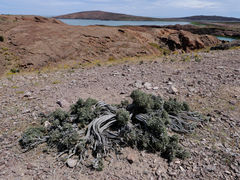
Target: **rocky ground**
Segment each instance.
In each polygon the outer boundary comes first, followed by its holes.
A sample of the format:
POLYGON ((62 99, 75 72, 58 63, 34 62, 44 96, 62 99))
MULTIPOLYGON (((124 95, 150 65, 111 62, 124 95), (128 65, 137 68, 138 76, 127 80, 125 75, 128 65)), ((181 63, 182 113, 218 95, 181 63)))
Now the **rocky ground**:
MULTIPOLYGON (((176 25, 164 26, 165 29, 166 28, 178 30, 183 30, 188 31, 195 34, 207 34, 217 36, 223 36, 230 37, 238 39, 240 38, 240 23, 225 23, 217 22, 219 23, 204 22, 196 23, 200 26, 190 25, 192 24, 186 25, 176 25)), ((163 28, 163 27, 159 26, 158 28, 163 28)))
POLYGON ((0 78, 0 179, 92 179, 176 179, 240 179, 240 68, 240 50, 228 50, 226 51, 211 51, 207 53, 202 52, 195 56, 189 56, 173 55, 151 60, 125 62, 124 64, 100 66, 82 69, 68 69, 52 72, 22 73, 0 78), (65 110, 80 97, 85 98, 91 97, 110 103, 118 103, 122 100, 128 99, 131 92, 136 88, 140 88, 149 93, 161 95, 166 98, 173 97, 187 101, 193 109, 211 117, 210 121, 199 126, 193 134, 185 135, 180 135, 181 143, 185 148, 191 152, 191 158, 184 161, 177 159, 170 163, 156 155, 126 148, 122 150, 122 154, 117 156, 113 153, 104 160, 104 171, 97 172, 85 167, 73 169, 67 167, 64 162, 55 160, 55 152, 42 153, 47 150, 44 145, 27 153, 22 153, 18 143, 21 133, 28 127, 39 123, 38 114, 42 112, 46 113, 60 107, 56 102, 60 101, 65 110))

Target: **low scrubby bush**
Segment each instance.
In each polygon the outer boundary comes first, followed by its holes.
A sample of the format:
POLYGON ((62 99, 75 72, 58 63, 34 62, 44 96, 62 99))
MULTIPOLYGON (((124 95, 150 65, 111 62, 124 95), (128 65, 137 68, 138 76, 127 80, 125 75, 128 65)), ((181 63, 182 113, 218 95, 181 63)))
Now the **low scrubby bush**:
POLYGON ((131 93, 132 102, 130 105, 126 100, 119 105, 109 105, 90 98, 85 101, 81 98, 73 105, 68 112, 57 110, 47 115, 42 114, 41 126, 35 128, 31 127, 24 132, 19 142, 23 149, 29 150, 42 143, 46 143, 51 148, 56 148, 60 154, 68 153, 68 159, 75 155, 79 156, 80 161, 92 155, 95 160, 92 167, 97 170, 102 170, 103 166, 102 158, 109 152, 114 149, 117 151, 119 146, 125 147, 128 146, 153 153, 157 153, 171 162, 175 157, 184 159, 190 155, 188 154, 179 143, 177 135, 168 136, 168 131, 171 130, 178 132, 190 133, 194 128, 193 123, 188 121, 197 121, 195 124, 205 120, 202 116, 196 115, 196 113, 191 112, 189 106, 184 102, 180 102, 175 99, 165 100, 159 96, 147 94, 137 89, 131 93), (91 152, 90 155, 86 152, 91 152))

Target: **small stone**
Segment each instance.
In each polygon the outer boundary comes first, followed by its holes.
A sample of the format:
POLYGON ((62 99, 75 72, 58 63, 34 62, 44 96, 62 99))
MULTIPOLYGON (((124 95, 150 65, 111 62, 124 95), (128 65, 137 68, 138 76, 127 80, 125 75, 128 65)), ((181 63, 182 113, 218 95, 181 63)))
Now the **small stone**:
POLYGON ((170 81, 167 82, 168 85, 172 85, 174 83, 170 81))
POLYGON ((71 82, 72 84, 76 84, 77 81, 76 80, 72 80, 71 82))
POLYGON ((210 117, 210 119, 209 120, 213 122, 217 121, 216 120, 214 117, 210 117))
POLYGON ((160 88, 158 87, 153 87, 153 90, 158 90, 160 88))
POLYGON ((176 160, 175 163, 176 164, 180 164, 182 162, 180 160, 176 160))
POLYGON ((50 129, 51 125, 52 124, 48 121, 46 121, 44 122, 44 126, 46 129, 50 129))
POLYGON ((168 174, 171 176, 177 176, 177 173, 173 171, 168 171, 168 174))
POLYGON ((148 175, 150 173, 148 171, 144 170, 143 173, 144 175, 148 175))
POLYGON ((135 154, 131 153, 129 153, 127 157, 127 161, 131 164, 136 161, 136 157, 135 154))
POLYGON ((149 167, 153 169, 156 167, 154 164, 150 164, 149 167))
POLYGON ((115 76, 117 76, 121 74, 118 72, 114 72, 110 75, 115 76))
POLYGON ((158 176, 162 175, 161 174, 161 172, 157 170, 156 172, 155 170, 155 175, 158 176))
POLYGON ((42 74, 43 79, 44 78, 48 78, 48 75, 46 74, 42 74))
POLYGON ((125 91, 121 91, 120 94, 121 95, 123 95, 127 93, 125 91))
POLYGON ((229 104, 234 105, 238 104, 237 103, 236 101, 232 100, 231 101, 230 99, 229 104))
POLYGON ((167 171, 162 167, 161 169, 161 167, 159 168, 155 171, 155 173, 157 176, 161 176, 162 174, 163 173, 167 171))
POLYGON ((29 109, 23 109, 25 110, 21 113, 26 114, 31 112, 31 110, 29 109))
POLYGON ((214 172, 216 169, 216 167, 212 165, 208 165, 210 166, 207 166, 207 170, 210 172, 214 172))
POLYGON ((225 69, 225 67, 223 66, 217 66, 216 69, 225 69))
POLYGON ((144 86, 147 90, 151 90, 152 88, 152 84, 148 82, 146 82, 145 81, 144 86))
POLYGON ((180 170, 183 172, 187 171, 181 166, 179 166, 180 170))
POLYGON ((235 69, 234 71, 236 72, 240 72, 240 67, 239 69, 235 69))
POLYGON ((178 90, 175 86, 172 85, 169 89, 169 93, 171 94, 175 94, 179 91, 178 90))
POLYGON ((232 173, 229 171, 225 171, 226 174, 230 175, 232 173))
POLYGON ((140 89, 143 88, 143 84, 142 81, 138 80, 135 82, 135 87, 140 89))
POLYGON ((68 167, 73 168, 76 166, 78 161, 74 159, 68 159, 66 163, 67 163, 68 167))
MULTIPOLYGON (((19 132, 14 135, 16 137, 21 137, 22 134, 19 132)), ((1 137, 0 140, 1 142, 1 137)))
POLYGON ((33 94, 31 92, 26 92, 23 97, 29 97, 33 94))
POLYGON ((196 89, 192 87, 188 87, 189 92, 195 92, 196 90, 196 89))
POLYGON ((63 99, 64 100, 58 100, 56 103, 62 108, 66 108, 70 106, 70 105, 67 101, 63 99))
POLYGON ((34 166, 32 164, 28 163, 27 166, 28 171, 29 170, 34 169, 34 166))

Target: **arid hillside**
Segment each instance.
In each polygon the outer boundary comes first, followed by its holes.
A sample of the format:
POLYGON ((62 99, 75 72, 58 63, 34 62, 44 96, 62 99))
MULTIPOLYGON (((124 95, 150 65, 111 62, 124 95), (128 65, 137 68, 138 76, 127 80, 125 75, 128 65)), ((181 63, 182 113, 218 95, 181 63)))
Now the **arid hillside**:
POLYGON ((215 45, 221 42, 217 38, 207 35, 198 35, 182 30, 173 30, 165 28, 135 27, 117 27, 89 26, 85 27, 81 26, 73 26, 67 25, 55 19, 49 19, 41 17, 31 16, 8 16, 0 15, 0 35, 3 39, 0 43, 0 69, 1 74, 8 72, 12 69, 12 71, 37 69, 52 65, 63 63, 70 63, 74 62, 76 66, 86 62, 98 61, 105 61, 131 57, 138 57, 167 54, 171 51, 189 51, 215 45))
POLYGON ((231 17, 215 16, 204 16, 206 15, 193 16, 177 18, 159 18, 147 17, 130 15, 118 13, 101 11, 81 11, 83 12, 79 12, 62 15, 57 16, 54 18, 65 19, 80 19, 109 20, 128 21, 185 21, 189 22, 194 21, 212 22, 210 21, 217 22, 240 22, 240 19, 238 18, 231 17))
POLYGON ((148 17, 136 16, 124 14, 108 12, 100 11, 83 11, 85 12, 80 12, 63 15, 57 16, 54 18, 65 19, 90 19, 107 20, 116 20, 125 21, 146 21, 146 20, 150 21, 154 21, 163 20, 160 18, 154 18, 148 17))

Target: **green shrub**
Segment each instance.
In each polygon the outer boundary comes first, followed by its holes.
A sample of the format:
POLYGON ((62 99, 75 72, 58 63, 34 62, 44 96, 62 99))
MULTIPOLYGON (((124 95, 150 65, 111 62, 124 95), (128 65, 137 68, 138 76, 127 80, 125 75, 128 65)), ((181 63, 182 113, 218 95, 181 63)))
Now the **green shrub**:
POLYGON ((20 140, 19 141, 20 146, 24 149, 31 149, 38 145, 37 142, 43 138, 45 134, 45 128, 43 126, 39 126, 37 127, 32 127, 27 129, 23 134, 20 140))
POLYGON ((2 36, 0 36, 0 42, 4 42, 4 37, 2 36))
POLYGON ((171 98, 167 101, 165 101, 164 106, 164 108, 168 114, 173 115, 177 115, 179 112, 184 111, 189 111, 189 107, 187 103, 183 102, 183 103, 177 101, 176 99, 171 98))
POLYGON ((130 120, 130 116, 129 112, 124 109, 121 109, 117 111, 116 115, 116 119, 117 121, 116 126, 120 127, 122 126, 126 126, 129 120, 130 120))
POLYGON ((19 69, 13 68, 9 70, 12 72, 10 73, 19 73, 21 71, 19 69))
POLYGON ((61 152, 65 150, 73 148, 78 142, 80 139, 80 137, 76 130, 73 128, 72 124, 66 123, 64 123, 62 127, 54 130, 49 133, 50 135, 48 142, 49 145, 52 146, 57 147, 58 151, 61 152))
POLYGON ((135 90, 131 93, 130 97, 131 97, 133 101, 133 105, 135 106, 135 111, 136 109, 137 113, 145 113, 151 110, 154 106, 154 102, 151 95, 149 95, 139 90, 135 90))
POLYGON ((75 122, 79 123, 82 126, 86 125, 88 123, 96 117, 97 117, 98 113, 98 111, 97 110, 93 111, 92 108, 97 102, 96 100, 89 98, 85 101, 84 100, 80 98, 77 102, 77 103, 72 106, 70 112, 73 116, 73 114, 76 115, 75 120, 75 122))
MULTIPOLYGON (((95 159, 91 167, 97 170, 103 170, 103 157, 112 150, 119 151, 119 147, 129 147, 136 148, 140 150, 145 150, 152 153, 157 153, 171 162, 175 157, 183 159, 187 158, 190 154, 179 144, 178 135, 169 136, 168 131, 174 125, 184 122, 184 118, 177 122, 181 115, 188 117, 189 106, 184 102, 180 102, 175 99, 164 100, 160 97, 145 93, 139 90, 131 92, 132 104, 124 100, 120 105, 113 106, 102 103, 90 98, 85 101, 81 98, 73 105, 68 112, 59 109, 47 115, 41 114, 42 120, 41 125, 37 127, 27 129, 23 134, 19 142, 22 148, 27 150, 35 147, 39 144, 44 143, 50 148, 56 148, 59 153, 68 153, 68 157, 75 155, 79 156, 79 160, 89 157, 89 151, 95 159), (175 118, 173 122, 172 116, 175 118)), ((186 123, 181 125, 185 133, 190 132, 193 128, 192 124, 186 123)), ((201 116, 194 113, 189 113, 194 115, 194 120, 198 119, 203 120, 201 116)), ((176 129, 171 129, 175 131, 176 129)))
POLYGON ((201 57, 197 54, 194 55, 195 62, 201 62, 202 58, 201 60, 201 57))
POLYGON ((174 135, 169 138, 169 142, 167 146, 166 145, 166 149, 162 154, 162 156, 170 161, 170 162, 175 158, 185 159, 191 155, 186 151, 184 150, 183 149, 180 145, 179 147, 179 141, 178 136, 174 135))
POLYGON ((129 101, 127 100, 125 100, 120 102, 122 103, 118 106, 117 104, 118 109, 119 108, 125 108, 126 109, 129 104, 129 101))

